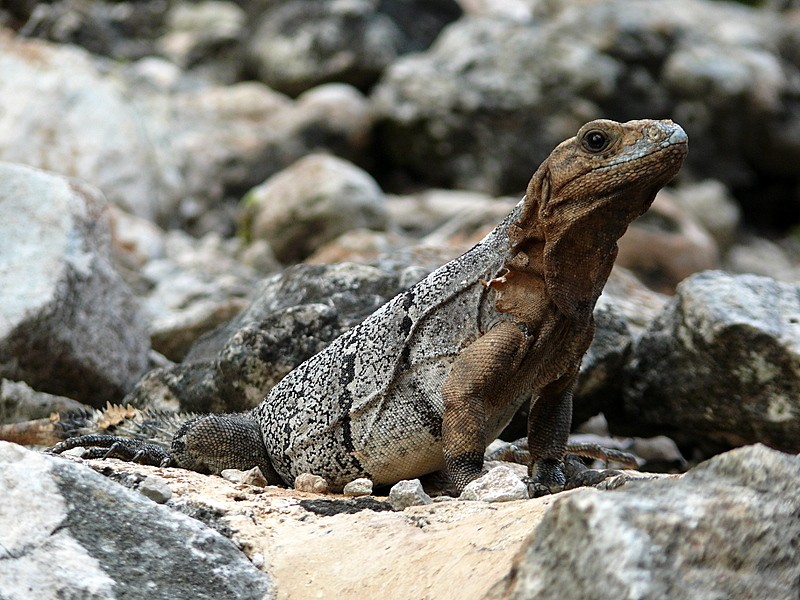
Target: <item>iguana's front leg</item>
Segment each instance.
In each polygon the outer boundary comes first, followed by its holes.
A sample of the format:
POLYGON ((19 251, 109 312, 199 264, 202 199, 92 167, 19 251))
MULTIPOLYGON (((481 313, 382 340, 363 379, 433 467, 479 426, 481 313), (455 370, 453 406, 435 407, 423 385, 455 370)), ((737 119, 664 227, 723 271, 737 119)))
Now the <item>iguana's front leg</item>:
POLYGON ((460 353, 442 387, 444 406, 442 429, 442 442, 447 471, 457 490, 462 491, 467 484, 483 474, 483 457, 486 446, 486 425, 487 403, 505 399, 503 394, 496 393, 513 377, 529 347, 529 340, 517 325, 509 321, 501 321, 460 353))
POLYGON ((531 458, 529 469, 531 491, 537 496, 563 490, 567 482, 563 462, 571 425, 572 413, 572 396, 577 376, 577 369, 545 386, 531 404, 528 423, 528 445, 531 458))

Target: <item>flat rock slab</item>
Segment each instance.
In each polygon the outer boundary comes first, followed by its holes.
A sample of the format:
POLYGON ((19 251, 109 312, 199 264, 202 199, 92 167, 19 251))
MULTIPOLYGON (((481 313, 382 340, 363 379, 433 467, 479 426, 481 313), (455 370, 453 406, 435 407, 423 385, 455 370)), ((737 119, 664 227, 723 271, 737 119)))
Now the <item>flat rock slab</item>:
MULTIPOLYGON (((403 511, 390 511, 385 497, 346 498, 335 494, 324 495, 274 487, 259 488, 179 469, 150 467, 113 460, 82 461, 127 485, 143 481, 148 474, 163 477, 173 494, 166 505, 190 515, 231 537, 252 561, 270 574, 278 598, 285 600, 316 598, 452 599, 477 600, 506 575, 520 546, 553 502, 554 497, 497 504, 451 501, 411 507, 403 511)), ((128 515, 105 515, 98 518, 130 522, 128 515)), ((91 476, 98 476, 82 464, 69 465, 91 476)), ((193 570, 200 574, 209 568, 196 564, 193 570)))
POLYGON ((14 444, 0 442, 0 488, 3 492, 0 520, 0 586, 4 600, 20 600, 32 598, 76 598, 109 599, 124 598, 217 599, 221 598, 262 599, 274 597, 269 578, 252 565, 231 541, 198 521, 159 505, 137 492, 129 490, 81 465, 26 450, 14 444))

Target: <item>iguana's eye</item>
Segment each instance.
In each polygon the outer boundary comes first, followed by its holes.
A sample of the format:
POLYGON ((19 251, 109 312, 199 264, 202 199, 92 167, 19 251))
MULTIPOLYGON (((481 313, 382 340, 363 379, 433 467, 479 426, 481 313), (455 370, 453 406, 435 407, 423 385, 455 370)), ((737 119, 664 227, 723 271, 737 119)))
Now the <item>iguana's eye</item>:
POLYGON ((600 152, 606 149, 610 141, 609 136, 603 131, 594 129, 587 132, 583 135, 581 142, 583 147, 589 152, 596 153, 600 152))

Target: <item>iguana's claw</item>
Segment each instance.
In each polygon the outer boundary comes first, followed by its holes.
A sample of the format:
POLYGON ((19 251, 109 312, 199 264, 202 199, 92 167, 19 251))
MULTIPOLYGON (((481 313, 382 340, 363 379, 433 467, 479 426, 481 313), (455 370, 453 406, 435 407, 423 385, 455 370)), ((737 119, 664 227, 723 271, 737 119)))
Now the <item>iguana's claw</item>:
POLYGON ((69 438, 48 449, 49 453, 60 454, 67 450, 78 447, 84 447, 82 458, 88 459, 99 458, 103 459, 110 458, 116 458, 127 461, 156 466, 168 466, 172 463, 172 459, 168 451, 154 443, 138 440, 109 435, 86 435, 69 438))
POLYGON ((559 492, 563 490, 567 482, 567 478, 564 469, 563 464, 559 461, 551 459, 544 459, 536 462, 532 469, 533 474, 525 479, 530 497, 538 497, 559 492))

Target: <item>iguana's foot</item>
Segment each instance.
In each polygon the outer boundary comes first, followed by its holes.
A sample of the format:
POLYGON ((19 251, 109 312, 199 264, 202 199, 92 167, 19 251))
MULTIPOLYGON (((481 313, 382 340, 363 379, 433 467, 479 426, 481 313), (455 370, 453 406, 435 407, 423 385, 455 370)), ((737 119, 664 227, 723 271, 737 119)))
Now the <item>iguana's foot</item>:
POLYGON ((612 478, 619 478, 618 483, 608 489, 624 484, 626 480, 626 472, 615 469, 595 469, 587 467, 577 456, 567 455, 563 463, 553 460, 541 460, 534 466, 534 475, 525 479, 527 484, 530 497, 538 497, 580 487, 595 487, 612 478))
POLYGON ((564 489, 572 489, 580 487, 594 487, 601 483, 609 478, 624 475, 623 471, 615 469, 595 469, 587 467, 577 456, 567 455, 564 463, 567 482, 564 489))
POLYGON ((60 454, 67 450, 78 447, 84 447, 82 458, 116 458, 126 461, 156 466, 173 466, 173 461, 168 451, 154 443, 138 440, 109 435, 85 435, 70 438, 59 443, 48 449, 49 453, 60 454))
POLYGON ((544 459, 536 462, 532 469, 532 475, 524 479, 528 487, 528 492, 530 497, 539 497, 550 494, 556 493, 563 490, 567 482, 567 477, 565 473, 564 466, 561 462, 553 459, 544 459))

